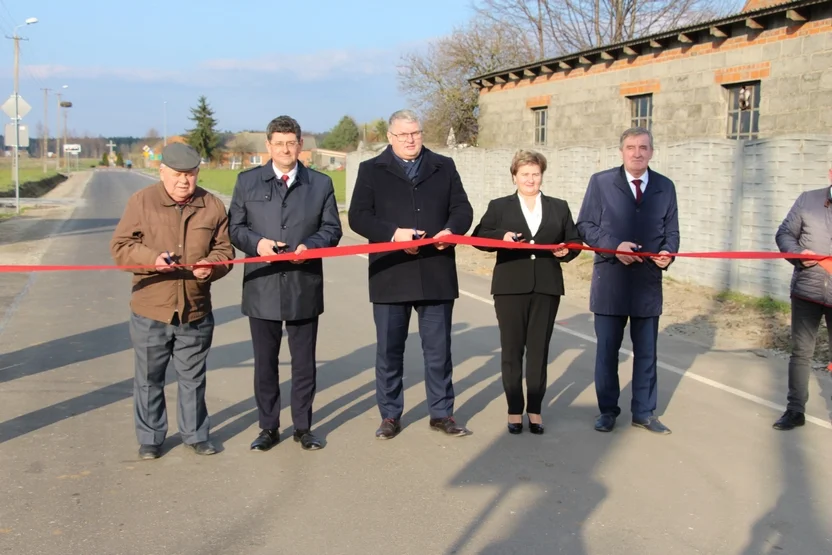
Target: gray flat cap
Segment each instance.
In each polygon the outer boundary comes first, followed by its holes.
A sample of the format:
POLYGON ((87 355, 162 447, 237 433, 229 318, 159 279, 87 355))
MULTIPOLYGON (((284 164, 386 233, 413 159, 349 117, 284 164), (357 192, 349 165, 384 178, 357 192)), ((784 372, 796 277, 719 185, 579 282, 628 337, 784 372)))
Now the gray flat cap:
POLYGON ((201 159, 197 151, 190 146, 182 143, 171 143, 164 147, 162 151, 162 158, 161 162, 168 167, 176 171, 189 171, 198 167, 201 163, 201 159))

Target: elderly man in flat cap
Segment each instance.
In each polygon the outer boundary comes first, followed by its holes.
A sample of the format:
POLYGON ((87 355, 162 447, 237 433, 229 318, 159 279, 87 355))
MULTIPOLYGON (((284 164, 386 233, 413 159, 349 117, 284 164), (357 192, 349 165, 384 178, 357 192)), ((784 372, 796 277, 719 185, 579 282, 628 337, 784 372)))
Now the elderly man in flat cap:
POLYGON ((210 425, 205 400, 206 376, 206 359, 212 342, 214 326, 210 291, 212 283, 226 275, 231 270, 235 252, 228 235, 228 221, 225 206, 219 199, 196 185, 201 159, 194 149, 182 143, 172 143, 163 149, 159 181, 131 195, 110 243, 112 257, 119 266, 145 266, 141 269, 128 269, 133 275, 130 322, 129 327, 135 353, 134 412, 140 459, 154 459, 161 456, 161 447, 167 433, 167 419, 164 389, 166 369, 171 358, 178 377, 178 427, 183 443, 198 455, 216 454, 216 449, 209 440, 210 425))

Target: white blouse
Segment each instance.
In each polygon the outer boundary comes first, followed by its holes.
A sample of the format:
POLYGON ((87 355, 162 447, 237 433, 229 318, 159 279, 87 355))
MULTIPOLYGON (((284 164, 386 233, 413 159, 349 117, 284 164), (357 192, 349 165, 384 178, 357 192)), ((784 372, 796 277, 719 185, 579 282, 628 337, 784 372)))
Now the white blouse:
MULTIPOLYGON (((523 196, 518 192, 518 197, 524 217, 533 237, 537 232, 541 223, 542 217, 541 195, 539 191, 535 199, 535 204, 533 210, 529 210, 523 196)), ((525 239, 531 239, 530 237, 525 239)))

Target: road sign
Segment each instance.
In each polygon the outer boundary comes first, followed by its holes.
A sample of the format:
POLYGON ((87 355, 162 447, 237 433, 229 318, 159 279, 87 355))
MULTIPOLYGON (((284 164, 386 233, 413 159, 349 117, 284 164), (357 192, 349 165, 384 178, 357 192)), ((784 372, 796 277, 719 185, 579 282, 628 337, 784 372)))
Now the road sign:
MULTIPOLYGON (((15 95, 13 94, 2 104, 2 110, 11 118, 15 118, 15 95)), ((20 95, 18 95, 18 115, 22 118, 26 116, 32 108, 20 95)))
POLYGON ((79 144, 65 144, 63 147, 65 153, 69 153, 78 154, 81 152, 81 145, 79 144))
MULTIPOLYGON (((6 147, 14 147, 15 137, 16 139, 14 122, 5 124, 4 133, 6 147)), ((21 124, 19 128, 20 145, 18 145, 18 148, 28 148, 29 144, 28 126, 21 124)))

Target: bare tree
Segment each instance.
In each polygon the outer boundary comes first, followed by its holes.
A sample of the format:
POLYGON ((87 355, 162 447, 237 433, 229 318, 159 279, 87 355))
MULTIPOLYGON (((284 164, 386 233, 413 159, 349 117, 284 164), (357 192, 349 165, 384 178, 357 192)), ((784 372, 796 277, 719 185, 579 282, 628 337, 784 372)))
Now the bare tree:
POLYGON ((536 45, 536 53, 539 58, 561 55, 625 41, 647 35, 707 20, 740 10, 743 0, 475 0, 474 7, 477 12, 488 19, 513 25, 527 37, 527 41, 536 45))
POLYGON ((422 112, 425 137, 428 141, 444 143, 450 129, 454 129, 457 138, 464 143, 474 143, 477 135, 477 120, 478 92, 466 81, 472 76, 511 66, 527 63, 534 53, 522 35, 505 23, 477 18, 464 27, 455 29, 451 35, 434 41, 422 52, 411 52, 403 56, 399 74, 399 88, 415 102, 417 108, 422 112))
POLYGON ((151 128, 147 131, 146 136, 146 138, 150 140, 158 139, 160 136, 158 132, 155 128, 151 128))

